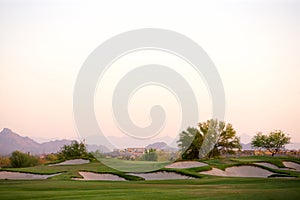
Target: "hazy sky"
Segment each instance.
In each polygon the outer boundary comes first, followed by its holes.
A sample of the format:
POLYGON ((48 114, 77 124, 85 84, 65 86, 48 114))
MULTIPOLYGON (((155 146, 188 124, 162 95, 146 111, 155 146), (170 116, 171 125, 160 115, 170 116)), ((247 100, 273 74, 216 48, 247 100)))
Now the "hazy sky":
MULTIPOLYGON (((89 1, 28 1, 0 0, 0 129, 7 127, 19 133, 30 137, 57 138, 76 138, 77 134, 73 116, 73 90, 77 75, 87 56, 100 44, 114 35, 134 29, 145 28, 158 28, 169 29, 184 34, 198 43, 209 55, 218 69, 225 88, 226 102, 226 121, 232 123, 239 135, 245 134, 252 135, 259 131, 268 132, 276 129, 280 129, 290 134, 294 142, 300 142, 300 25, 300 1, 205 1, 163 1, 159 0, 145 1, 107 1, 103 2, 89 1)), ((171 93, 161 91, 162 97, 144 102, 143 94, 150 93, 154 88, 149 87, 144 89, 132 99, 130 110, 133 120, 138 124, 147 125, 149 118, 137 105, 147 104, 146 107, 162 99, 166 106, 168 123, 163 136, 175 134, 180 119, 175 116, 181 114, 171 93)), ((199 120, 206 120, 210 115, 210 103, 203 84, 199 83, 203 96, 199 107, 202 113, 199 120)), ((141 55, 133 57, 135 61, 130 63, 130 57, 120 62, 130 65, 145 62, 150 58, 163 63, 167 55, 156 54, 145 56, 141 55)), ((95 109, 98 117, 111 111, 99 101, 109 101, 96 93, 95 109)), ((109 134, 117 134, 117 130, 108 114, 105 121, 99 122, 109 134)), ((104 80, 108 81, 118 78, 117 74, 104 80)), ((180 63, 174 58, 169 58, 170 63, 180 63)))

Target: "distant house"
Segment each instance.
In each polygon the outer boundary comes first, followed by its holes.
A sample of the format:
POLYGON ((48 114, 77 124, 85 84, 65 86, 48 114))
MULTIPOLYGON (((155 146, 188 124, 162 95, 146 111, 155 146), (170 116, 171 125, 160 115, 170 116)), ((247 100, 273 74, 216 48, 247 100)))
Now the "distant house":
POLYGON ((144 154, 145 150, 145 148, 127 148, 125 149, 113 149, 113 151, 109 153, 105 154, 108 156, 124 158, 136 159, 138 157, 142 156, 144 154))
POLYGON ((126 150, 125 148, 125 153, 128 153, 132 155, 138 156, 144 154, 145 150, 145 148, 127 148, 126 150))

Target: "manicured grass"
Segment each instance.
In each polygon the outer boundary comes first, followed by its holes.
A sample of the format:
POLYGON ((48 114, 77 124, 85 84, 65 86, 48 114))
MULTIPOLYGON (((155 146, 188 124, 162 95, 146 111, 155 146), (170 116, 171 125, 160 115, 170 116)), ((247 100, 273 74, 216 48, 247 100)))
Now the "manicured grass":
POLYGON ((300 177, 300 172, 286 170, 274 169, 268 167, 255 165, 254 163, 261 162, 265 162, 273 164, 278 167, 285 167, 282 163, 282 162, 287 161, 295 162, 300 164, 300 160, 299 158, 289 157, 281 157, 261 156, 247 156, 249 157, 228 158, 217 159, 203 160, 199 160, 206 163, 213 167, 215 167, 219 169, 224 170, 229 167, 236 166, 240 166, 247 165, 259 167, 270 171, 277 174, 275 174, 270 177, 300 177))
MULTIPOLYGON (((44 165, 25 168, 18 168, 0 169, 0 170, 26 172, 40 174, 45 174, 62 173, 47 180, 0 180, 0 200, 19 199, 134 199, 173 199, 256 199, 300 199, 300 178, 290 178, 286 179, 272 178, 240 178, 216 177, 199 174, 199 172, 211 169, 211 167, 216 167, 220 169, 225 169, 226 167, 244 165, 254 165, 253 162, 268 162, 276 165, 282 168, 282 161, 291 161, 299 163, 299 159, 284 157, 250 156, 252 157, 228 158, 220 159, 200 160, 210 165, 201 167, 186 169, 160 169, 164 171, 170 171, 198 178, 193 180, 176 180, 154 181, 144 181, 139 177, 127 175, 126 173, 108 167, 100 162, 96 161, 86 164, 79 165, 51 166, 44 165), (78 171, 87 171, 99 173, 109 173, 117 175, 131 181, 122 182, 110 181, 77 181, 70 179, 74 177, 80 177, 78 171)), ((300 172, 277 170, 273 170, 266 167, 259 166, 274 172, 279 176, 289 176, 300 177, 300 172)), ((135 162, 135 164, 145 167, 150 162, 135 162)), ((124 161, 124 166, 130 168, 131 161, 124 161)), ((165 164, 153 162, 152 164, 165 164)))
MULTIPOLYGON (((102 159, 101 161, 110 165, 119 167, 116 169, 110 168, 100 162, 95 160, 90 163, 78 165, 66 165, 50 166, 44 165, 32 167, 24 168, 18 168, 0 169, 1 170, 32 173, 39 174, 48 174, 61 173, 60 175, 52 177, 52 179, 59 179, 69 180, 72 178, 81 178, 78 172, 81 171, 86 171, 100 173, 109 173, 117 175, 124 178, 128 180, 143 180, 142 178, 135 176, 127 175, 126 172, 132 172, 130 171, 139 172, 151 171, 154 169, 159 169, 159 166, 164 166, 168 163, 160 162, 138 161, 133 161, 110 159, 102 159), (118 171, 117 169, 122 169, 122 171, 118 171)), ((276 173, 274 176, 300 177, 300 172, 281 170, 277 169, 273 169, 263 166, 257 166, 252 163, 259 162, 268 162, 273 164, 279 167, 283 167, 282 161, 290 161, 300 163, 299 158, 283 157, 257 156, 248 156, 250 157, 228 158, 217 159, 201 160, 198 161, 204 162, 210 165, 196 168, 184 169, 167 169, 163 168, 160 170, 166 171, 170 171, 185 175, 200 178, 205 175, 199 174, 200 171, 205 171, 209 170, 214 167, 224 170, 229 167, 235 166, 250 165, 256 166, 276 173)))
POLYGON ((77 173, 80 171, 86 171, 98 173, 108 173, 115 174, 128 180, 143 180, 142 178, 134 176, 128 175, 126 175, 126 173, 118 171, 115 169, 110 168, 103 164, 97 161, 93 161, 93 162, 85 164, 77 165, 61 165, 53 166, 43 165, 31 167, 23 168, 12 168, 0 169, 1 170, 19 172, 24 172, 36 174, 49 174, 60 173, 62 174, 53 177, 50 179, 67 180, 68 180, 72 178, 81 178, 81 176, 77 173))
POLYGON ((40 180, 22 181, 0 180, 0 199, 53 199, 130 199, 134 200, 147 199, 170 199, 174 200, 179 199, 231 199, 300 199, 300 179, 289 179, 289 180, 254 178, 225 178, 207 177, 205 178, 190 180, 154 181, 135 181, 125 182, 83 181, 61 180, 40 180))
POLYGON ((100 159, 102 163, 107 165, 108 166, 114 166, 114 168, 120 171, 129 172, 145 172, 163 168, 165 166, 171 162, 165 162, 147 161, 135 161, 125 160, 114 158, 108 159, 102 158, 100 159))
POLYGON ((278 156, 273 157, 269 156, 250 156, 246 157, 232 158, 231 160, 236 162, 245 163, 263 162, 268 162, 275 165, 279 167, 285 167, 282 163, 282 162, 287 161, 295 162, 300 164, 300 159, 298 158, 290 157, 280 156, 276 157, 278 156))
POLYGON ((282 162, 287 161, 295 162, 300 164, 300 160, 299 158, 289 157, 283 157, 260 156, 248 156, 246 157, 228 158, 216 159, 202 160, 198 160, 208 164, 211 166, 216 167, 220 169, 224 169, 228 167, 235 166, 237 166, 251 164, 258 162, 267 162, 275 165, 278 167, 285 167, 282 163, 282 162))

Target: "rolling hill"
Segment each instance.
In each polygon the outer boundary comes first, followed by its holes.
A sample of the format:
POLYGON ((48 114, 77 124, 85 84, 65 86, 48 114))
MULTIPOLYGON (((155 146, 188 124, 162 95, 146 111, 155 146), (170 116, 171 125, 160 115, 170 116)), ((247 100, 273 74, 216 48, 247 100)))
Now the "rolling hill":
MULTIPOLYGON (((23 137, 18 134, 7 128, 4 128, 0 133, 0 155, 8 155, 17 150, 20 151, 25 152, 29 152, 30 154, 37 155, 45 154, 54 153, 58 152, 62 146, 67 145, 68 145, 73 141, 71 140, 62 139, 64 140, 58 140, 41 143, 39 143, 28 137, 23 137)), ((100 150, 101 152, 105 152, 109 151, 107 148, 101 145, 87 145, 87 149, 90 151, 100 150)))

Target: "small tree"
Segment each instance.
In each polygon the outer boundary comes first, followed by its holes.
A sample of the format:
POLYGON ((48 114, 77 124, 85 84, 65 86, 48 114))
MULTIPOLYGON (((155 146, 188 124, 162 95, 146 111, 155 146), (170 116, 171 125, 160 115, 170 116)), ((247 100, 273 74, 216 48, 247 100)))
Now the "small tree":
POLYGON ((38 164, 38 158, 37 158, 34 156, 28 155, 30 154, 23 153, 19 151, 15 151, 11 154, 13 155, 10 157, 11 166, 14 167, 18 168, 21 167, 27 167, 34 166, 38 164))
POLYGON ((60 149, 62 150, 58 153, 58 157, 61 159, 67 160, 68 159, 81 158, 85 158, 90 156, 90 155, 87 151, 85 144, 82 142, 78 143, 80 142, 74 140, 70 145, 65 145, 60 149))
POLYGON ((279 152, 286 144, 290 143, 290 139, 292 139, 285 134, 285 133, 280 130, 276 130, 276 131, 271 132, 267 135, 264 135, 264 134, 260 132, 255 135, 252 140, 251 145, 256 148, 262 148, 268 150, 272 155, 273 156, 279 152))

